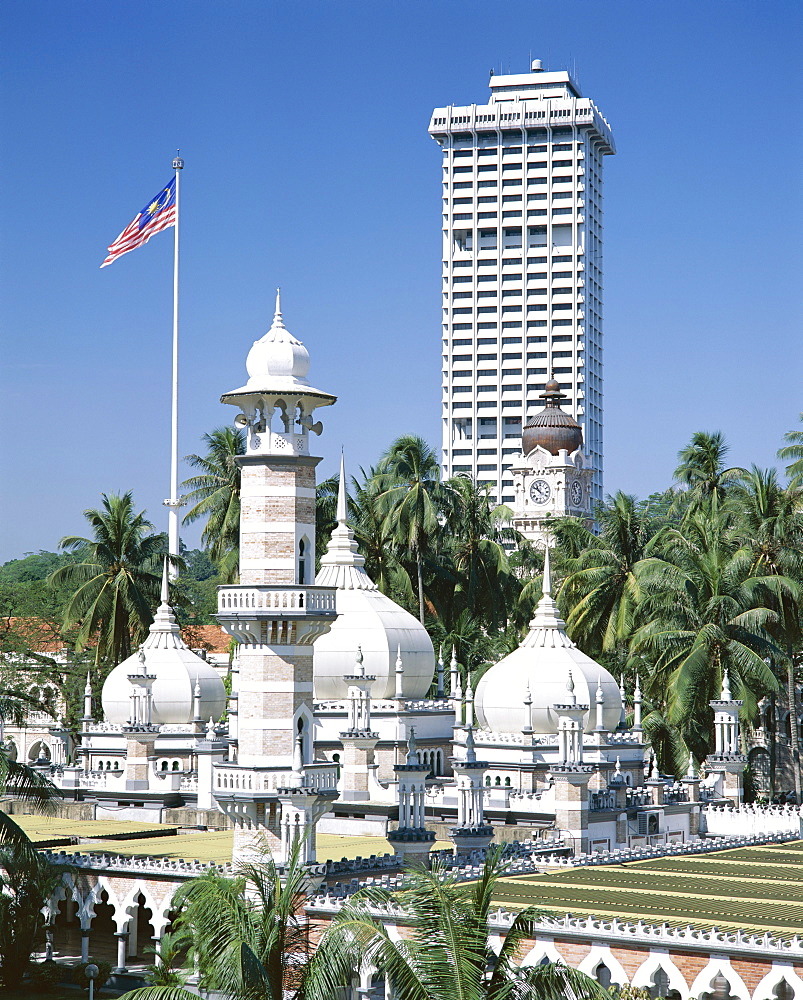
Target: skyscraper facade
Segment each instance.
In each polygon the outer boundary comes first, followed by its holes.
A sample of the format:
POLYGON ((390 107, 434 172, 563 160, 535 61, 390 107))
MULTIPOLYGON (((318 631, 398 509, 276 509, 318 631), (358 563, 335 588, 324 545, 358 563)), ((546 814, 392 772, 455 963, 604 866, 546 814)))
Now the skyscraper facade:
POLYGON ((602 279, 603 214, 602 209, 602 157, 616 152, 610 127, 596 106, 582 95, 568 72, 545 72, 537 59, 527 74, 491 75, 489 104, 435 108, 428 131, 443 149, 443 250, 442 325, 443 347, 443 475, 466 472, 491 486, 497 502, 514 503, 511 467, 522 448, 522 429, 543 404, 538 398, 553 372, 567 398, 565 406, 583 428, 585 453, 593 463, 593 498, 602 498, 603 438, 602 279))

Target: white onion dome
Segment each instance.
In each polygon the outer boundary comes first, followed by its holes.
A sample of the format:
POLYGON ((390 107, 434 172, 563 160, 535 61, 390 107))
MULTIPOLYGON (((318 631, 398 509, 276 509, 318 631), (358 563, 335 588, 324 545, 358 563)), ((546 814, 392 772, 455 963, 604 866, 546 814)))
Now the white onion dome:
POLYGON ((363 557, 359 554, 353 531, 347 525, 344 463, 341 458, 340 481, 337 511, 337 523, 315 580, 316 586, 335 586, 338 616, 331 629, 314 642, 314 693, 318 700, 345 699, 349 689, 343 675, 352 675, 355 650, 362 649, 365 673, 376 677, 371 693, 373 700, 393 698, 397 689, 396 674, 400 672, 401 694, 404 699, 425 698, 429 690, 435 671, 435 654, 429 635, 419 621, 381 592, 365 571, 363 557), (397 658, 402 669, 397 671, 397 658))
POLYGON ((280 294, 277 289, 276 309, 272 325, 266 334, 254 343, 247 357, 246 366, 249 377, 248 385, 260 389, 266 384, 274 385, 280 380, 305 382, 310 366, 310 358, 306 347, 287 330, 283 321, 281 310, 280 294))
POLYGON ((601 687, 603 702, 603 723, 606 731, 615 731, 620 722, 622 702, 616 681, 607 670, 580 650, 568 636, 551 593, 549 552, 547 548, 544 575, 544 590, 527 635, 519 647, 488 670, 479 681, 475 695, 475 709, 479 723, 493 732, 518 733, 526 726, 524 701, 531 696, 531 726, 536 735, 557 733, 558 717, 552 706, 566 703, 566 692, 573 682, 576 704, 589 706, 584 718, 584 731, 592 732, 596 725, 596 690, 601 687))
POLYGON ((181 636, 179 627, 168 601, 166 563, 162 586, 161 602, 142 648, 116 666, 107 677, 103 685, 101 699, 106 722, 126 725, 131 715, 131 685, 127 675, 139 674, 156 675, 152 687, 152 724, 185 724, 191 722, 194 714, 193 695, 196 682, 200 690, 199 719, 220 718, 226 707, 226 694, 223 682, 213 667, 187 647, 181 636), (140 658, 143 653, 145 662, 143 667, 140 658))

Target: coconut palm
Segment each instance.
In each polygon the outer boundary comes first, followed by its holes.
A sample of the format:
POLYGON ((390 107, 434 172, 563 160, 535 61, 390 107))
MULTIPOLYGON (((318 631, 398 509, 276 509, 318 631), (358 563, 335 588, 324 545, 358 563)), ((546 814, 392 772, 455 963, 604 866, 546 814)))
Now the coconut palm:
POLYGON ((682 529, 670 528, 663 535, 664 559, 652 558, 639 569, 639 623, 631 640, 631 652, 645 656, 653 666, 645 688, 653 704, 668 707, 668 720, 679 728, 685 743, 699 761, 712 750, 712 715, 708 702, 719 697, 725 673, 729 673, 735 696, 744 700, 743 714, 747 720, 755 715, 758 699, 779 687, 766 658, 779 652, 766 629, 777 620, 766 578, 754 575, 752 552, 736 543, 724 511, 697 511, 685 520, 682 529))
POLYGON ((193 505, 184 516, 184 523, 191 523, 204 517, 208 518, 201 537, 212 559, 218 566, 221 581, 228 583, 236 582, 238 576, 239 546, 240 494, 241 471, 236 459, 245 452, 245 436, 242 430, 229 427, 220 427, 202 437, 208 447, 205 456, 194 454, 186 456, 186 461, 202 473, 185 481, 181 485, 190 489, 186 499, 193 505))
POLYGON ((735 508, 738 512, 736 530, 743 544, 754 554, 754 572, 768 575, 767 586, 772 588, 772 605, 779 618, 767 628, 783 654, 779 665, 784 676, 790 716, 790 741, 797 801, 801 802, 800 741, 798 726, 798 704, 796 680, 803 658, 803 615, 801 611, 800 584, 803 580, 803 482, 794 478, 788 487, 781 487, 775 469, 761 470, 754 466, 734 491, 735 508))
MULTIPOLYGON (((778 458, 787 461, 791 460, 786 469, 787 475, 792 479, 803 479, 803 430, 799 429, 786 432, 783 439, 789 443, 777 451, 778 458)), ((803 412, 799 417, 803 422, 803 412)))
POLYGON ((634 615, 640 596, 639 578, 644 560, 651 556, 661 520, 652 518, 637 502, 636 498, 619 491, 597 510, 597 516, 600 526, 600 536, 596 536, 573 520, 566 519, 567 525, 555 523, 553 527, 559 550, 564 546, 564 531, 568 534, 569 551, 578 551, 577 555, 566 558, 563 563, 565 578, 558 593, 558 600, 567 613, 567 628, 574 639, 590 655, 612 652, 629 641, 634 625, 634 615), (581 548, 578 536, 581 530, 585 532, 586 548, 581 548))
POLYGON ((71 588, 72 592, 64 611, 65 628, 77 623, 76 649, 80 650, 91 641, 96 641, 95 663, 118 663, 130 655, 133 646, 143 641, 153 620, 152 609, 157 602, 160 590, 162 562, 166 549, 165 534, 150 534, 154 526, 146 519, 144 511, 135 513, 131 491, 124 494, 102 494, 102 508, 83 511, 93 531, 93 537, 68 536, 61 540, 60 547, 74 555, 76 560, 55 570, 47 580, 53 585, 71 588))
MULTIPOLYGON (((191 949, 201 973, 202 987, 233 1000, 280 1000, 298 995, 301 968, 307 957, 307 931, 300 907, 309 888, 308 874, 299 861, 298 846, 281 872, 267 851, 261 859, 235 864, 233 878, 212 871, 188 882, 175 899, 180 911, 175 924, 193 941, 191 949)), ((126 1000, 197 1000, 197 995, 179 986, 163 985, 135 990, 125 995, 126 1000)))
POLYGON ((498 849, 488 852, 482 873, 476 882, 460 882, 435 863, 431 871, 421 868, 408 870, 402 890, 392 893, 374 886, 361 890, 344 907, 324 935, 306 976, 305 1000, 330 1000, 343 995, 360 969, 371 968, 388 980, 394 999, 403 1000, 550 1000, 565 995, 596 1000, 608 996, 596 982, 578 971, 556 964, 521 967, 515 960, 523 941, 533 936, 536 913, 532 908, 517 914, 498 953, 491 945, 489 918, 498 881, 507 868, 498 849), (398 920, 400 910, 412 933, 402 939, 392 938, 376 915, 376 908, 391 905, 398 920))
POLYGON ((720 505, 727 493, 728 488, 743 475, 744 470, 738 467, 727 468, 724 463, 729 448, 721 432, 710 433, 699 431, 693 434, 691 442, 678 453, 679 464, 674 473, 674 478, 687 488, 686 499, 692 512, 707 504, 720 505))
POLYGON ((446 531, 446 549, 457 581, 454 590, 455 605, 486 622, 492 630, 507 620, 507 605, 512 604, 518 589, 515 578, 511 571, 503 544, 516 542, 520 536, 509 524, 513 513, 506 506, 491 506, 488 486, 476 484, 469 476, 461 475, 448 480, 443 486, 442 499, 446 531))
POLYGON ((422 438, 407 434, 394 442, 379 464, 378 471, 382 485, 380 504, 389 522, 391 536, 398 545, 409 552, 415 565, 419 619, 423 625, 425 618, 425 599, 423 573, 424 560, 432 548, 439 529, 439 468, 435 452, 422 438))

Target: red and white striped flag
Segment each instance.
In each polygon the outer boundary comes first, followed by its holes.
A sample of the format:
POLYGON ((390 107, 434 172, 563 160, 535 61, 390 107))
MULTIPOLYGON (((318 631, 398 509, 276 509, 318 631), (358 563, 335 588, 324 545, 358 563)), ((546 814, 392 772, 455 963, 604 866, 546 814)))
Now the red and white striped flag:
POLYGON ((100 266, 105 267, 124 254, 147 243, 151 236, 176 224, 176 181, 175 176, 135 218, 108 248, 108 255, 100 266))

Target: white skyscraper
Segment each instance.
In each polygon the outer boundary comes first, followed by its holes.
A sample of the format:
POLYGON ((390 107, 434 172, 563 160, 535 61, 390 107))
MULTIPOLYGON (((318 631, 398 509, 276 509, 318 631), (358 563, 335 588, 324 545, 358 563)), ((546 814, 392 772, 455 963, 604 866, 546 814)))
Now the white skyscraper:
POLYGON ((602 498, 603 433, 602 428, 602 161, 616 150, 608 123, 590 100, 583 98, 568 72, 545 72, 537 59, 527 74, 491 76, 489 104, 435 109, 428 129, 443 151, 443 475, 469 472, 479 481, 493 483, 496 500, 511 504, 515 498, 510 468, 521 451, 523 426, 544 405, 539 397, 553 371, 566 397, 565 409, 575 417, 584 431, 584 452, 594 466, 593 497, 602 498))

